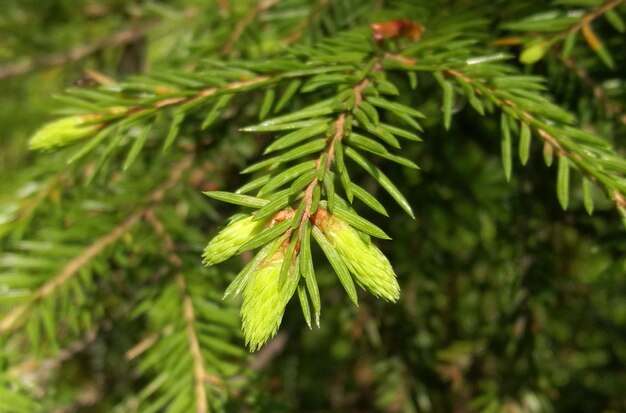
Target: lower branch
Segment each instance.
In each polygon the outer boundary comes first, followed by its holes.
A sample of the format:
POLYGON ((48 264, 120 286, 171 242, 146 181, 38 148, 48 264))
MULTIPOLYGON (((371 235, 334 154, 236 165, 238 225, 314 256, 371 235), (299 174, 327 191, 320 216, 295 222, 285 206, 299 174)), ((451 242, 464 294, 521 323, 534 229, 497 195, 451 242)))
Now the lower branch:
POLYGON ((0 322, 0 334, 6 333, 16 327, 25 314, 29 311, 32 306, 45 298, 55 291, 58 287, 64 284, 78 273, 87 264, 107 247, 115 242, 132 228, 137 221, 145 214, 146 209, 142 209, 132 214, 124 221, 102 237, 97 240, 87 248, 78 256, 72 260, 54 277, 33 293, 28 301, 8 313, 0 322))
POLYGON ((179 182, 184 172, 193 164, 193 154, 188 154, 184 159, 174 166, 168 179, 165 183, 153 191, 147 198, 149 205, 138 210, 131 214, 121 223, 106 234, 95 241, 80 254, 65 265, 59 273, 34 292, 26 303, 21 304, 11 311, 0 320, 0 334, 3 334, 17 327, 22 319, 32 306, 49 296, 58 288, 70 280, 86 265, 106 248, 116 242, 125 234, 132 229, 135 224, 151 210, 152 205, 162 200, 169 189, 179 182))
MULTIPOLYGON (((204 384, 205 380, 208 376, 204 368, 204 362, 195 328, 196 320, 192 300, 189 294, 185 278, 182 272, 178 272, 175 277, 175 281, 183 300, 183 315, 186 326, 186 332, 190 351, 193 362, 194 383, 195 381, 194 389, 197 401, 196 406, 196 413, 206 413, 208 410, 207 399, 204 384)), ((165 230, 163 225, 152 210, 146 214, 146 219, 158 237, 163 241, 164 249, 167 253, 167 259, 174 268, 179 269, 182 265, 182 260, 175 252, 175 245, 171 237, 165 230)))

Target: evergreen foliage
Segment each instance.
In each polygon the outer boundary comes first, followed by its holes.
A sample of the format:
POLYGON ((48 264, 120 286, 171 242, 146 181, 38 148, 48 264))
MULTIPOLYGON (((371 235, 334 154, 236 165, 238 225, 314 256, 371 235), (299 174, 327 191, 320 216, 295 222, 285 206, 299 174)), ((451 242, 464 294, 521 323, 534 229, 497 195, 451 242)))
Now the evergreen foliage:
POLYGON ((623 154, 626 128, 626 0, 483 1, 345 0, 168 0, 52 0, 45 2, 6 0, 0 4, 0 87, 16 99, 0 108, 5 133, 0 160, 0 412, 358 412, 567 412, 614 412, 626 410, 625 340, 626 160, 623 154), (52 108, 56 117, 43 119, 52 108))

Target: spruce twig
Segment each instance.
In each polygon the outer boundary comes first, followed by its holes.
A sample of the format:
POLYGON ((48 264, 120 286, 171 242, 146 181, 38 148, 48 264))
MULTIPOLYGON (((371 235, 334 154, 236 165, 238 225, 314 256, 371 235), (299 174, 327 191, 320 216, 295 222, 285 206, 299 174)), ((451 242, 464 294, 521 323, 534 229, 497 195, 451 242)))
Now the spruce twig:
POLYGON ((178 288, 182 298, 182 311, 186 326, 185 329, 187 335, 190 353, 193 360, 193 370, 195 382, 194 389, 196 396, 196 413, 206 413, 208 410, 206 392, 204 386, 205 377, 209 376, 205 371, 203 357, 200 349, 200 345, 195 327, 196 319, 192 301, 183 272, 181 271, 182 261, 175 251, 175 245, 171 237, 165 230, 163 225, 152 210, 146 212, 145 216, 146 220, 159 238, 163 241, 163 248, 172 267, 175 272, 175 282, 178 288))
POLYGON ((159 26, 160 21, 150 21, 124 29, 112 35, 91 43, 83 44, 75 46, 64 52, 58 53, 46 54, 25 59, 21 61, 0 66, 0 80, 23 75, 37 69, 61 66, 81 60, 100 51, 126 45, 135 42, 152 29, 159 26))

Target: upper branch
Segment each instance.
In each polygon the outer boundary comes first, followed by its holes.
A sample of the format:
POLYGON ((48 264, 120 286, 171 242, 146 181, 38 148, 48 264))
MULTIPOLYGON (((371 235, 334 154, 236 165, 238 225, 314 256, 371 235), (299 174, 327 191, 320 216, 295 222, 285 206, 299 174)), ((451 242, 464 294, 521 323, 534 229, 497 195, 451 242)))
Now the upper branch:
POLYGON ((146 34, 146 32, 155 27, 158 26, 159 22, 147 22, 123 30, 95 42, 76 46, 64 52, 40 55, 32 58, 28 58, 18 62, 5 65, 0 67, 0 80, 12 77, 23 75, 33 70, 40 68, 60 66, 81 60, 99 51, 125 45, 136 41, 146 34))

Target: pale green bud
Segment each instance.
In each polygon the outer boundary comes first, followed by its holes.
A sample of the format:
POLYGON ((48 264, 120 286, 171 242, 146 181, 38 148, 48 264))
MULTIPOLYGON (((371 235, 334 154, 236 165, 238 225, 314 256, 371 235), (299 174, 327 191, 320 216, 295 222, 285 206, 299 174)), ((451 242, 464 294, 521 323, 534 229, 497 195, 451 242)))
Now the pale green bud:
POLYGON ((523 50, 520 56, 519 60, 524 64, 532 64, 540 60, 545 54, 549 46, 543 42, 538 44, 530 45, 523 50))
POLYGON ((386 300, 394 302, 398 300, 400 295, 400 288, 391 264, 383 253, 360 233, 352 227, 331 214, 327 214, 325 218, 316 222, 339 253, 346 265, 357 281, 361 285, 373 294, 386 300))
POLYGON ((244 243, 257 234, 266 226, 267 220, 253 221, 253 216, 248 215, 240 218, 236 218, 231 222, 210 241, 204 250, 203 257, 203 262, 206 266, 210 266, 219 263, 228 259, 235 255, 239 249, 244 243))
POLYGON ((80 116, 76 115, 62 118, 47 124, 40 128, 31 139, 29 143, 30 148, 39 150, 50 149, 57 146, 63 146, 88 136, 98 130, 99 125, 95 124, 85 124, 93 119, 93 115, 88 115, 80 116))
POLYGON ((251 351, 256 351, 268 340, 275 335, 281 323, 286 304, 282 298, 280 280, 280 271, 284 258, 283 251, 279 250, 274 256, 261 264, 254 272, 243 293, 243 301, 241 309, 242 324, 245 340, 251 351))

